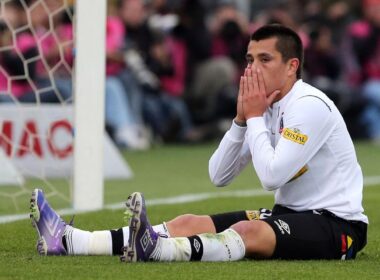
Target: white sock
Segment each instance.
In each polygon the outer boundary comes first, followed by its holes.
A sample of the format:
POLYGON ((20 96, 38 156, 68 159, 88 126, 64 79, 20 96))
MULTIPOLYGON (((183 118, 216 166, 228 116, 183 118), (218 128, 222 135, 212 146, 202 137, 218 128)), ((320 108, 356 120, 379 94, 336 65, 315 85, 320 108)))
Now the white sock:
POLYGON ((224 231, 215 235, 213 234, 201 234, 200 237, 203 244, 203 253, 201 261, 234 261, 239 260, 244 258, 245 254, 245 246, 243 241, 239 234, 234 230, 232 229, 228 229, 224 231))
POLYGON ((187 238, 165 238, 159 237, 157 245, 155 249, 150 257, 155 260, 160 261, 188 261, 192 260, 209 261, 233 261, 242 259, 245 255, 245 247, 243 241, 238 233, 232 229, 227 229, 221 233, 215 234, 202 234, 187 238))
POLYGON ((166 222, 161 223, 163 224, 155 225, 153 226, 153 230, 159 234, 160 236, 169 238, 170 236, 171 238, 170 231, 169 233, 168 229, 166 225, 166 222))
POLYGON ((107 230, 90 232, 74 228, 70 226, 66 226, 64 234, 66 238, 67 251, 68 255, 112 255, 112 241, 111 232, 107 230))
POLYGON ((129 235, 129 231, 130 233, 129 227, 124 227, 122 228, 123 232, 123 246, 127 246, 128 245, 129 235))

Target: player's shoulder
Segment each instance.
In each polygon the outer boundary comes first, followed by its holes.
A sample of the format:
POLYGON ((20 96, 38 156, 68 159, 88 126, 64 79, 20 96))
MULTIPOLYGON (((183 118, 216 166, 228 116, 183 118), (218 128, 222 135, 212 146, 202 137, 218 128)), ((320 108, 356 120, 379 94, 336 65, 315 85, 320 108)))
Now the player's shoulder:
POLYGON ((308 111, 313 109, 318 110, 326 110, 332 112, 335 108, 333 101, 323 92, 317 88, 307 83, 301 81, 297 86, 294 100, 293 105, 297 107, 301 107, 308 111))

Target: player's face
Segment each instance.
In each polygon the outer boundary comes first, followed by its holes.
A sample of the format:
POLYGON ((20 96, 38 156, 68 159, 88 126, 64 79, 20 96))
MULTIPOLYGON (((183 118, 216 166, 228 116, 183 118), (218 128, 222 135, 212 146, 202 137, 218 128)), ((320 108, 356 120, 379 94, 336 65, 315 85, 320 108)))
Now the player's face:
POLYGON ((280 90, 284 88, 290 76, 295 74, 294 71, 289 71, 290 67, 290 60, 287 62, 283 62, 281 53, 277 51, 276 46, 277 38, 263 39, 265 40, 255 41, 251 40, 249 44, 246 56, 248 64, 252 64, 256 67, 261 69, 264 79, 266 87, 267 95, 271 93, 276 90, 280 90))

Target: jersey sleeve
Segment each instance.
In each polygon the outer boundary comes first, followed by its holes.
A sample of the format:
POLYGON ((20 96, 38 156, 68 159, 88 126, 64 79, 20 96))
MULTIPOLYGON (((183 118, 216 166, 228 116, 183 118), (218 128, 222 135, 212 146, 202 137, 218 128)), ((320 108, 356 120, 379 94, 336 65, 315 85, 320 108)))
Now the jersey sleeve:
POLYGON ((241 172, 251 159, 250 153, 248 145, 244 140, 247 129, 246 127, 240 127, 233 123, 229 131, 227 131, 217 149, 211 157, 209 161, 209 175, 212 183, 218 186, 226 186, 241 172))
POLYGON ((251 118, 247 122, 247 138, 252 156, 252 161, 257 174, 265 190, 275 190, 286 184, 290 180, 299 172, 318 151, 328 138, 333 130, 333 114, 329 105, 323 100, 318 97, 312 96, 305 96, 296 100, 284 114, 284 127, 277 145, 273 148, 270 141, 269 132, 262 117, 251 118))

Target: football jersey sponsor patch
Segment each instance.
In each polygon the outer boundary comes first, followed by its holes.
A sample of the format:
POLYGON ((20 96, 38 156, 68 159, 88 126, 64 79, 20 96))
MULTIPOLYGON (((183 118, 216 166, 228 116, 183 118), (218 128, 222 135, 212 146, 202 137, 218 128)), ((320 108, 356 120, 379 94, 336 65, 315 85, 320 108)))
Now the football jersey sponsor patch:
POLYGON ((308 138, 308 136, 304 134, 303 134, 297 129, 296 129, 287 128, 283 129, 282 135, 284 138, 299 144, 303 145, 307 142, 308 138))

